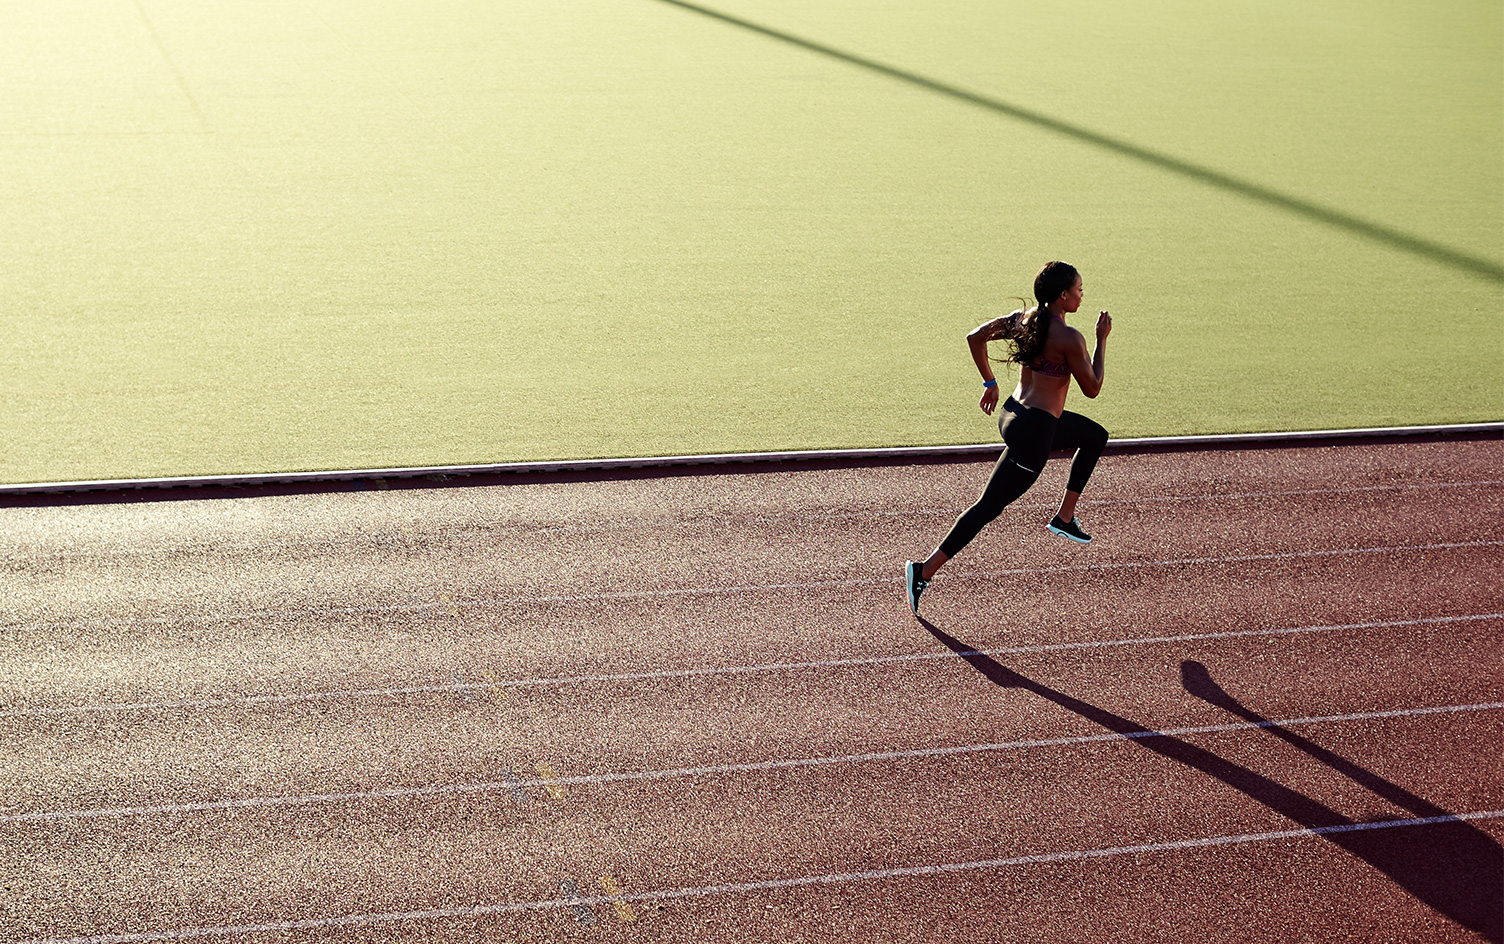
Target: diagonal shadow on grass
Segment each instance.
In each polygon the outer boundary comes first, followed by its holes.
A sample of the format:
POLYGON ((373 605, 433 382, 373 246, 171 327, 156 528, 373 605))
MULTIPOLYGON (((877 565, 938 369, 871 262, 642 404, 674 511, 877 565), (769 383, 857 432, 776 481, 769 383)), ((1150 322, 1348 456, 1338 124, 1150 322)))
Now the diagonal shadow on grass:
POLYGON ((658 0, 726 23, 1014 118, 1129 158, 1350 233, 1401 251, 1437 262, 1499 284, 1504 284, 1504 264, 1471 254, 1252 183, 1212 169, 1115 138, 1037 112, 847 52, 683 0, 658 0))
MULTIPOLYGON (((1413 896, 1439 913, 1497 944, 1504 938, 1504 914, 1500 914, 1504 888, 1504 850, 1491 836, 1466 822, 1461 820, 1399 829, 1319 833, 1320 837, 1371 865, 1413 896)), ((1137 746, 1205 773, 1308 829, 1348 826, 1356 822, 1314 799, 1197 745, 1157 732, 1016 673, 951 636, 923 617, 919 619, 927 630, 996 685, 1026 690, 1102 727, 1131 739, 1137 746)), ((1293 733, 1271 726, 1272 733, 1388 800, 1423 817, 1452 815, 1439 807, 1293 733)), ((1182 664, 1182 682, 1190 693, 1249 720, 1266 720, 1244 708, 1222 690, 1199 663, 1182 664)))

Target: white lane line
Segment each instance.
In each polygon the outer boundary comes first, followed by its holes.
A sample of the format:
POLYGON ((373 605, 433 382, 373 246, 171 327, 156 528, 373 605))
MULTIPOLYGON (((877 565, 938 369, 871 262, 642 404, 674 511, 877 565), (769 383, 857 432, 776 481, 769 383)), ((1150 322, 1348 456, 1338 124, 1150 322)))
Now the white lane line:
MULTIPOLYGON (((1105 505, 1127 505, 1178 502, 1222 501, 1329 495, 1370 492, 1471 488, 1504 485, 1502 480, 1489 480, 1393 485, 1354 486, 1335 488, 1232 493, 1203 493, 1182 495, 1084 499, 1079 507, 1085 509, 1105 505)), ((885 519, 920 517, 955 517, 962 513, 966 506, 952 506, 941 508, 911 509, 885 511, 835 512, 749 516, 737 520, 755 523, 772 523, 784 521, 873 521, 885 519)), ((537 533, 581 535, 639 529, 640 525, 626 524, 609 526, 582 524, 559 526, 541 529, 537 533)), ((1007 506, 1012 510, 1043 510, 1058 508, 1058 502, 1021 502, 1007 506)), ((704 519, 684 519, 685 524, 704 525, 704 519)))
POLYGON ((0 709, 0 717, 37 716, 90 713, 200 709, 377 697, 392 697, 596 683, 609 683, 797 671, 956 659, 976 655, 990 656, 1024 654, 1250 637, 1306 634, 1356 630, 1400 628, 1436 624, 1504 619, 1504 612, 1354 623, 1260 629, 1017 646, 958 652, 949 651, 870 657, 853 657, 811 661, 675 669, 638 672, 514 679, 485 682, 338 690, 288 694, 234 696, 224 698, 0 709))
MULTIPOLYGON (((947 571, 955 579, 1132 569, 1209 564, 1260 562, 1324 557, 1504 546, 1504 539, 1415 545, 1399 545, 1211 557, 1179 558, 955 572, 947 571)), ((612 600, 691 596, 873 585, 895 585, 902 583, 896 575, 875 577, 769 584, 736 585, 602 593, 464 601, 471 605, 512 607, 517 605, 591 603, 612 600)), ((353 615, 379 611, 364 608, 347 610, 353 615)), ((425 604, 420 608, 431 609, 451 604, 425 604)), ((264 615, 283 615, 278 611, 269 611, 264 615)), ((342 610, 308 612, 347 612, 342 610)))
MULTIPOLYGON (((1504 479, 1437 483, 1398 484, 1338 487, 1334 488, 1232 493, 1203 494, 1184 496, 1148 496, 1133 498, 1109 498, 1087 501, 1082 504, 1083 508, 1098 504, 1128 504, 1191 501, 1216 501, 1325 495, 1370 492, 1441 489, 1496 486, 1504 484, 1504 479)), ((1038 505, 1042 508, 1054 508, 1059 503, 1038 505)))
POLYGON ((23 813, 0 816, 0 823, 45 822, 114 817, 145 817, 240 809, 285 807, 384 799, 506 791, 518 788, 639 782, 775 770, 903 760, 1162 737, 1171 737, 1320 724, 1504 710, 1504 701, 1473 704, 1396 709, 1360 713, 1125 732, 1113 732, 1078 736, 847 755, 783 759, 756 762, 523 780, 512 777, 500 782, 479 782, 354 792, 260 797, 179 804, 23 813))
MULTIPOLYGON (((1262 562, 1340 556, 1504 546, 1500 539, 1418 545, 1403 545, 1215 557, 1180 558, 976 571, 946 571, 952 579, 969 579, 1183 566, 1193 565, 1262 562)), ((560 604, 593 603, 615 600, 690 596, 879 585, 898 585, 902 582, 896 575, 835 580, 603 593, 569 596, 518 598, 496 602, 491 605, 560 604)), ((474 601, 484 606, 488 601, 474 601)))
MULTIPOLYGON (((563 605, 639 599, 670 598, 793 590, 810 590, 844 587, 896 585, 902 582, 897 576, 885 576, 768 584, 733 585, 561 595, 438 601, 414 604, 356 607, 336 607, 249 611, 237 613, 186 615, 166 617, 113 617, 7 624, 0 625, 0 632, 67 629, 73 627, 110 625, 206 623, 305 617, 359 616, 439 610, 452 607, 509 608, 532 605, 563 605)), ((976 571, 946 570, 949 580, 1218 564, 1231 564, 1341 556, 1430 551, 1504 546, 1504 539, 1412 545, 1397 545, 1212 557, 1158 559, 976 571)))
POLYGON ((130 934, 112 934, 70 938, 29 939, 15 944, 143 944, 154 941, 177 941, 208 937, 381 924, 567 909, 579 906, 604 906, 619 902, 642 902, 701 898, 813 886, 871 882, 1112 857, 1171 852, 1252 843, 1320 837, 1350 833, 1504 819, 1504 808, 1444 815, 1221 836, 1081 850, 1071 850, 974 861, 804 876, 752 882, 648 891, 611 896, 492 903, 452 908, 350 915, 227 926, 215 926, 130 934))

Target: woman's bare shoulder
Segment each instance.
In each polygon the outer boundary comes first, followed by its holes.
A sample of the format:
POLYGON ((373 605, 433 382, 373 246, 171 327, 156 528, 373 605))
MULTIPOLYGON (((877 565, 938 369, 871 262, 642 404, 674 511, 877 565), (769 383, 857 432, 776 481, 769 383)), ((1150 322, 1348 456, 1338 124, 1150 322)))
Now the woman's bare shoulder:
POLYGON ((989 341, 1012 336, 1015 332, 1019 320, 1023 314, 1023 310, 1015 310, 1009 314, 985 322, 972 331, 971 335, 989 341))
POLYGON ((1047 347, 1053 347, 1057 345, 1067 348, 1073 348, 1085 344, 1084 335, 1077 329, 1058 319, 1052 319, 1050 330, 1046 343, 1047 347))

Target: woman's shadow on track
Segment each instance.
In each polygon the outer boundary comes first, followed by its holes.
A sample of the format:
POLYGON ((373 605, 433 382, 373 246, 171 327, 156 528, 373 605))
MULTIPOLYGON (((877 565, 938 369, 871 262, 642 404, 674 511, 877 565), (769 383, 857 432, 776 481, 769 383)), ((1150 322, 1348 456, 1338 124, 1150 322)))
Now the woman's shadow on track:
MULTIPOLYGON (((1322 838, 1368 863, 1433 910, 1498 944, 1504 937, 1504 849, 1488 835, 1465 821, 1452 821, 1422 826, 1317 834, 1322 838)), ((1131 740, 1140 747, 1210 775, 1305 828, 1342 827, 1356 822, 1319 802, 1251 770, 1175 737, 1157 734, 1139 724, 1024 677, 958 641, 921 616, 920 622, 938 639, 998 686, 1023 689, 1131 740)), ((1191 694, 1254 724, 1419 818, 1451 815, 1445 810, 1314 743, 1272 723, 1241 704, 1213 681, 1204 664, 1182 662, 1182 683, 1191 694)))

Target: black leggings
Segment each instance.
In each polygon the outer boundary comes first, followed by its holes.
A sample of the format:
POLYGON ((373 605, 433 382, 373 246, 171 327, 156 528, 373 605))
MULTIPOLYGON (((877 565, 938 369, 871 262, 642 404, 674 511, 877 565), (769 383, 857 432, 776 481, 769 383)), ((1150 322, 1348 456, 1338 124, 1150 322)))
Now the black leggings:
POLYGON ((960 516, 938 547, 948 557, 952 557, 968 544, 981 529, 1032 486, 1042 471, 1051 451, 1059 450, 1074 451, 1066 489, 1081 493, 1107 442, 1108 433, 1102 426, 1080 414, 1064 411, 1058 419, 1040 408, 1026 408, 1010 396, 1002 405, 1003 413, 1000 423, 1004 449, 978 501, 960 516))

